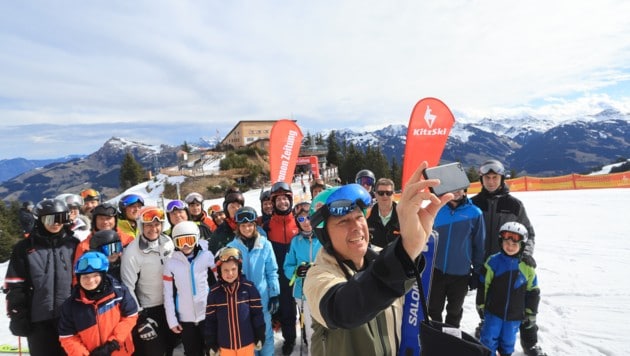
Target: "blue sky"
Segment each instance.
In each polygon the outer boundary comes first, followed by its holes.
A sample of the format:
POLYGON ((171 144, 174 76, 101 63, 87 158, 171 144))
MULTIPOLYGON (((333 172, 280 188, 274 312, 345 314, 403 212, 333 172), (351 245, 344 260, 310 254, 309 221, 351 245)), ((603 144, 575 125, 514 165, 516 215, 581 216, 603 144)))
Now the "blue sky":
POLYGON ((120 136, 153 144, 176 144, 226 133, 240 120, 296 119, 304 131, 316 132, 325 129, 375 129, 390 124, 406 124, 415 102, 429 96, 443 99, 460 121, 469 121, 488 116, 531 114, 559 120, 597 112, 609 107, 630 113, 630 1, 469 1, 324 1, 301 2, 279 1, 53 1, 0 1, 0 158, 47 158, 95 152, 110 136, 120 136))

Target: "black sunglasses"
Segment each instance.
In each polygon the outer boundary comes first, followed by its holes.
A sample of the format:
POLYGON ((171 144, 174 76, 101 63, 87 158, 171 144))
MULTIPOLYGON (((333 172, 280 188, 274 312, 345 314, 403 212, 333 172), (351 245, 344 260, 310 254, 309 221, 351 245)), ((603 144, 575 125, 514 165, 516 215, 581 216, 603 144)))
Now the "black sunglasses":
POLYGON ((377 191, 376 193, 380 196, 385 196, 383 195, 392 196, 394 192, 392 191, 377 191))

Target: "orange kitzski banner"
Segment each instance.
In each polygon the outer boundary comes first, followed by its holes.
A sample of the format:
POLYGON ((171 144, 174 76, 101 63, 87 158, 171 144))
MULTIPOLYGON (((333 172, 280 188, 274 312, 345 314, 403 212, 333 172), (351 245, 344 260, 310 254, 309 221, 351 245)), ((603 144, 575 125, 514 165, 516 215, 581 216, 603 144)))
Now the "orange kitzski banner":
POLYGON ((271 130, 270 137, 270 152, 269 156, 270 164, 270 176, 272 184, 281 181, 288 183, 292 181, 297 160, 303 137, 301 130, 293 120, 282 119, 275 122, 271 130))
POLYGON ((435 98, 423 98, 415 105, 410 118, 407 134, 404 157, 402 181, 402 187, 405 187, 406 183, 422 161, 427 161, 430 167, 435 166, 438 164, 455 119, 449 108, 441 101, 435 98))

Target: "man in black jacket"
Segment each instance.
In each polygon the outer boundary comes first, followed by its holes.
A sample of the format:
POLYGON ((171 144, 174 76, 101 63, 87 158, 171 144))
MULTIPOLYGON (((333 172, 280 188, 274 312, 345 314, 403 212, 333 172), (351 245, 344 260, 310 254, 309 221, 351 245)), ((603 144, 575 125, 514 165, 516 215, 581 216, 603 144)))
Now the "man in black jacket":
POLYGON ((31 232, 33 228, 35 223, 35 219, 32 211, 34 206, 32 201, 25 201, 19 211, 19 220, 21 231, 23 237, 27 237, 31 232))
MULTIPOLYGON (((474 204, 479 207, 483 214, 486 227, 485 252, 485 258, 500 251, 499 240, 499 229, 505 222, 515 221, 524 225, 528 231, 528 240, 524 247, 522 261, 531 266, 537 267, 533 256, 535 241, 535 234, 522 202, 510 194, 509 188, 505 183, 505 169, 502 163, 494 159, 484 162, 480 167, 479 172, 482 185, 482 191, 471 199, 474 204)), ((547 356, 538 345, 537 333, 538 329, 535 319, 530 317, 522 322, 520 328, 521 345, 526 355, 531 356, 547 356)), ((483 323, 483 311, 480 311, 481 323, 483 323)))
POLYGON ((372 208, 367 221, 372 240, 370 244, 383 248, 401 234, 400 230, 397 211, 396 213, 396 204, 393 200, 394 188, 394 183, 391 179, 385 178, 380 178, 375 185, 375 194, 377 203, 372 208))

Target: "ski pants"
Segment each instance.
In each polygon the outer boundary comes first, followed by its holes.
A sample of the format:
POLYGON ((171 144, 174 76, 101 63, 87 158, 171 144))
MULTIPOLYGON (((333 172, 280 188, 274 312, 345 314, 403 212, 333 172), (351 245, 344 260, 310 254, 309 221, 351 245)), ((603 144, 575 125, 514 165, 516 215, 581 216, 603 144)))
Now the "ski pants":
POLYGON ((431 319, 435 321, 442 322, 442 312, 447 301, 445 323, 457 328, 459 328, 463 313, 463 307, 464 300, 468 291, 468 287, 469 275, 456 275, 446 274, 434 268, 429 297, 428 313, 431 319))
POLYGON ((199 323, 187 322, 180 322, 181 328, 182 326, 181 338, 184 349, 185 356, 205 356, 205 344, 203 332, 205 325, 203 321, 199 323))
POLYGON ((49 356, 66 355, 66 353, 63 349, 59 341, 58 324, 59 318, 32 323, 32 331, 27 338, 29 350, 31 356, 49 356))
POLYGON ((495 354, 497 350, 502 354, 512 354, 514 351, 514 347, 516 339, 516 334, 521 323, 521 320, 505 320, 491 313, 486 312, 482 329, 480 335, 480 342, 490 349, 493 355, 495 354))

